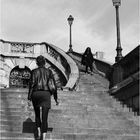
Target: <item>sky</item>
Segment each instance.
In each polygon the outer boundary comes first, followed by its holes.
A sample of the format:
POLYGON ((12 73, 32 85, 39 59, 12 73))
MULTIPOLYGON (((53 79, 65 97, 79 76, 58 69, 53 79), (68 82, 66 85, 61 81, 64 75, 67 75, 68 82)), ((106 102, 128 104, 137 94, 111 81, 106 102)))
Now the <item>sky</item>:
MULTIPOLYGON (((116 30, 116 12, 111 0, 0 0, 0 22, 0 26, 1 30, 0 34, 0 38, 7 41, 26 42, 38 43, 45 42, 50 43, 60 48, 65 51, 68 51, 69 47, 69 25, 67 19, 71 14, 74 18, 72 26, 72 47, 75 52, 83 53, 87 47, 91 47, 92 53, 100 52, 104 52, 104 57, 105 61, 115 63, 117 41, 116 30)), ((122 49, 122 55, 124 56, 135 48, 139 45, 140 38, 139 33, 139 0, 121 0, 121 6, 119 7, 120 27, 121 43, 122 49)))

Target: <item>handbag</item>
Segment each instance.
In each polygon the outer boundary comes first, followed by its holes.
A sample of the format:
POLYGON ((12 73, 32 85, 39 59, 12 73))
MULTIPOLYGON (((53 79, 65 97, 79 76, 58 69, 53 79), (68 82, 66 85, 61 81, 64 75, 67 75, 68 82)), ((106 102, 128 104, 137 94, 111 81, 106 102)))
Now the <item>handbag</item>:
POLYGON ((31 117, 31 113, 32 107, 31 102, 27 101, 27 106, 28 118, 23 122, 23 126, 22 129, 23 127, 22 132, 25 133, 34 133, 36 131, 36 127, 35 122, 32 121, 31 117))
POLYGON ((55 83, 53 79, 49 79, 48 84, 49 91, 51 92, 51 96, 52 95, 56 92, 57 88, 55 83))
MULTIPOLYGON (((28 112, 28 118, 23 122, 22 133, 33 133, 36 139, 38 135, 38 133, 36 123, 32 121, 31 116, 32 106, 30 101, 26 101, 27 103, 27 107, 26 108, 28 112)), ((47 131, 48 131, 52 132, 53 130, 53 128, 52 127, 48 127, 47 131)))

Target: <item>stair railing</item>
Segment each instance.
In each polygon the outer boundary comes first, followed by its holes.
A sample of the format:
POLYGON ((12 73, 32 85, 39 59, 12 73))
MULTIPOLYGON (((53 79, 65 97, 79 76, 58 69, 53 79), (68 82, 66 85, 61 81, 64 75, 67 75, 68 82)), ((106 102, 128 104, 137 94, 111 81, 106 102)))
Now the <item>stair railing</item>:
POLYGON ((64 90, 73 90, 75 87, 78 81, 79 75, 79 70, 76 64, 73 59, 64 52, 64 51, 57 47, 51 44, 49 44, 44 42, 42 43, 41 44, 41 45, 45 45, 46 47, 47 53, 52 57, 59 63, 64 67, 65 73, 67 76, 68 81, 66 85, 63 87, 61 88, 64 90))
POLYGON ((118 62, 113 65, 110 71, 110 78, 109 76, 110 84, 110 94, 114 96, 124 104, 126 104, 129 106, 127 107, 132 107, 133 111, 135 111, 139 113, 139 77, 140 73, 139 68, 139 60, 140 50, 139 52, 140 45, 139 45, 118 62))
MULTIPOLYGON (((106 77, 109 69, 110 69, 111 65, 111 64, 108 63, 101 60, 95 59, 94 57, 94 62, 93 69, 95 73, 101 74, 101 75, 106 77)), ((82 54, 83 53, 72 52, 68 52, 68 56, 69 55, 75 60, 78 65, 80 70, 83 71, 85 71, 85 66, 81 64, 82 54)))

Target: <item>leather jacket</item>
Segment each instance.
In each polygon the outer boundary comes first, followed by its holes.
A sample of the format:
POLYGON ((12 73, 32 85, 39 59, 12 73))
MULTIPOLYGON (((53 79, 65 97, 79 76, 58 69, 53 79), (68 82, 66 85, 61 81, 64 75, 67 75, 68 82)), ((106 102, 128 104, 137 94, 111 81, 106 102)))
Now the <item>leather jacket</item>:
POLYGON ((51 70, 44 67, 39 67, 31 71, 31 76, 29 84, 29 88, 28 99, 31 99, 31 96, 34 91, 49 91, 48 82, 48 81, 50 78, 54 79, 53 74, 51 70))

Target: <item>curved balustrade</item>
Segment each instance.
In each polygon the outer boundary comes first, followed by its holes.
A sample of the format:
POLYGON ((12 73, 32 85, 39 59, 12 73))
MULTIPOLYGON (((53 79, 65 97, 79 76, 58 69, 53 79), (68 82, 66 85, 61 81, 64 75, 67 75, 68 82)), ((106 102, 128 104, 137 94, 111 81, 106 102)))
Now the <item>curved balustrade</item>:
MULTIPOLYGON (((64 58, 66 57, 62 56, 66 54, 62 51, 60 51, 60 49, 53 45, 49 44, 45 42, 44 42, 39 45, 45 45, 47 52, 47 54, 50 54, 48 55, 54 58, 54 59, 64 67, 65 74, 67 75, 67 80, 69 77, 69 75, 71 71, 70 69, 70 65, 67 61, 66 59, 71 59, 69 58, 64 58)), ((43 54, 45 54, 44 52, 43 54)))
POLYGON ((62 64, 62 65, 65 69, 65 72, 68 77, 68 81, 67 83, 63 88, 63 90, 68 90, 66 89, 70 90, 74 89, 75 85, 76 86, 79 76, 79 70, 76 64, 73 59, 69 56, 63 51, 59 48, 51 44, 46 44, 49 51, 49 53, 51 56, 55 56, 54 57, 58 62, 62 64))
POLYGON ((0 39, 0 43, 2 43, 2 45, 0 47, 1 55, 3 55, 10 58, 16 58, 21 59, 19 58, 26 59, 24 58, 30 59, 34 59, 38 56, 40 55, 44 55, 44 56, 49 63, 57 69, 59 70, 59 73, 61 73, 65 79, 63 82, 66 80, 67 81, 63 89, 73 89, 76 83, 79 76, 79 72, 77 66, 73 60, 63 51, 57 47, 53 45, 49 44, 45 42, 39 43, 32 43, 16 42, 12 42, 1 40, 0 39))

